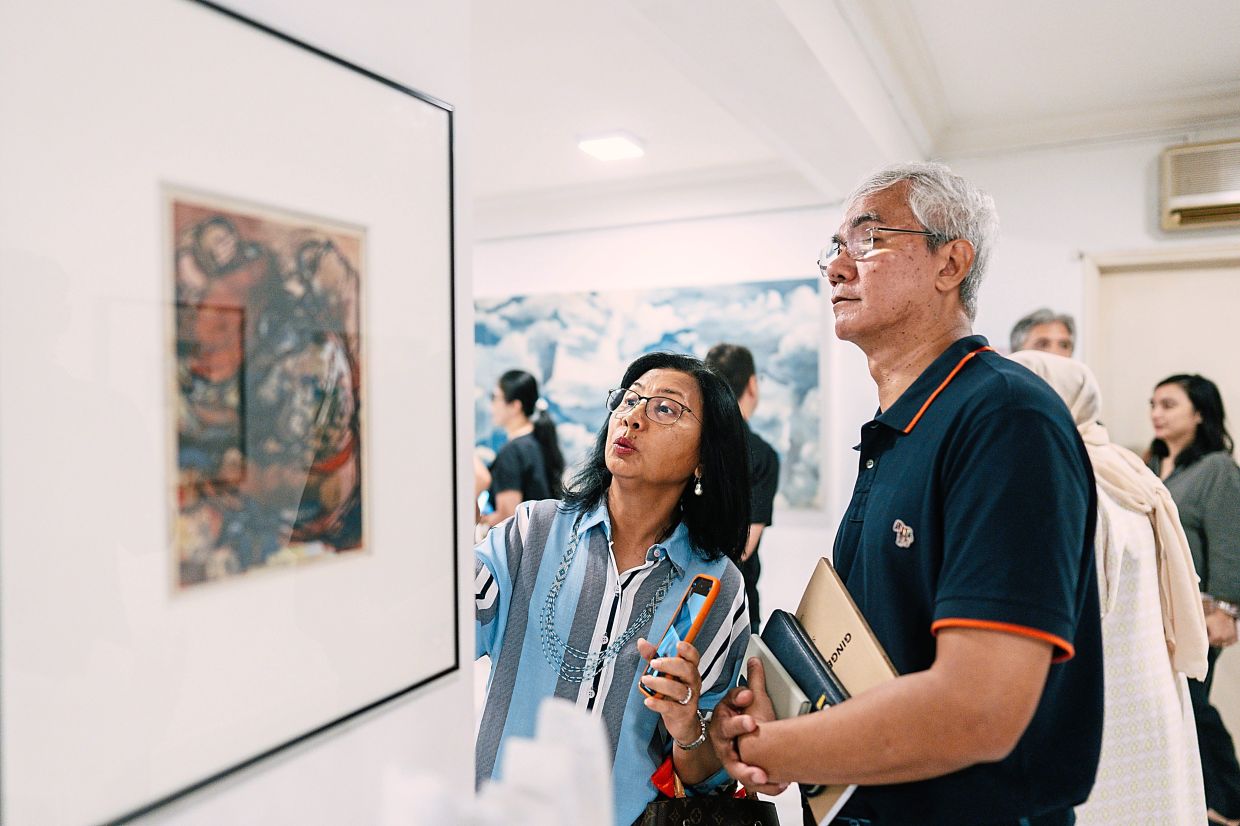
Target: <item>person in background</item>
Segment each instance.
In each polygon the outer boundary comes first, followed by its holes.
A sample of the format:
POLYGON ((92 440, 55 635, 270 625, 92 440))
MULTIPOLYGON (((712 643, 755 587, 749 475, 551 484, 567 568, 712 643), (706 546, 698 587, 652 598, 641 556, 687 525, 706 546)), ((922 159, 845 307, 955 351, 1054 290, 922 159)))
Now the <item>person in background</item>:
POLYGON ((739 566, 745 582, 752 632, 758 633, 761 619, 757 584, 761 573, 761 564, 758 552, 764 529, 772 524, 773 506, 779 479, 779 457, 773 448, 750 428, 748 423, 759 402, 759 384, 751 351, 740 345, 721 343, 711 348, 706 357, 707 366, 721 375, 735 394, 741 414, 744 419, 749 452, 751 493, 751 522, 747 543, 739 566))
POLYGON ((1200 375, 1176 374, 1156 384, 1150 404, 1154 438, 1150 446, 1150 469, 1162 478, 1177 504, 1198 573, 1210 647, 1206 680, 1190 682, 1209 816, 1213 823, 1240 824, 1240 770, 1231 736, 1209 698, 1219 653, 1237 641, 1237 617, 1240 613, 1240 469, 1230 454, 1235 445, 1226 427, 1222 398, 1216 385, 1200 375))
POLYGON ((490 495, 493 511, 480 517, 483 524, 492 526, 511 516, 522 501, 562 498, 562 479, 565 463, 559 447, 554 423, 539 396, 537 381, 529 372, 511 369, 501 376, 492 394, 492 418, 494 423, 505 430, 509 440, 499 451, 490 469, 490 495))
POLYGON ((1097 482, 1099 507, 1095 546, 1102 616, 1105 707, 1101 760, 1095 785, 1087 802, 1076 809, 1078 823, 1102 826, 1125 823, 1201 824, 1206 818, 1202 774, 1187 676, 1195 681, 1206 677, 1208 644, 1191 551, 1169 491, 1136 454, 1111 442, 1105 427, 1098 423, 1102 395, 1093 373, 1083 362, 1028 349, 1010 357, 1046 381, 1067 404, 1089 453, 1097 482))
MULTIPOLYGON (((474 485, 475 523, 479 522, 481 518, 479 503, 480 495, 485 491, 489 490, 491 483, 491 474, 489 469, 480 457, 474 452, 473 457, 474 485)), ((479 536, 476 541, 483 537, 479 536)))
POLYGON ((490 655, 492 666, 476 747, 476 783, 498 776, 507 738, 531 736, 542 699, 564 697, 603 721, 610 751, 617 826, 632 824, 657 794, 650 775, 668 760, 690 793, 710 791, 729 781, 707 740, 705 715, 737 680, 750 633, 741 575, 733 563, 744 549, 749 523, 749 485, 745 466, 734 461, 746 449, 743 423, 733 396, 721 379, 695 357, 656 352, 635 359, 607 400, 607 416, 594 446, 563 500, 519 504, 516 515, 497 526, 475 550, 477 656, 490 655), (679 642, 676 655, 650 661, 663 676, 642 676, 656 649, 643 639, 666 629, 688 585, 701 573, 718 578, 721 589, 693 644, 679 642), (661 696, 650 697, 638 690, 639 681, 661 696))
POLYGON ((749 662, 749 687, 731 692, 716 708, 710 736, 728 771, 756 792, 775 793, 787 782, 860 785, 836 817, 836 824, 944 826, 1058 826, 1069 824, 1093 785, 1101 741, 1103 697, 1099 600, 1093 552, 1097 494, 1086 448, 1064 404, 1045 383, 995 352, 971 327, 997 223, 993 200, 940 163, 907 163, 883 169, 864 181, 846 202, 841 223, 818 262, 830 283, 835 335, 864 351, 877 394, 879 413, 861 428, 857 480, 832 549, 835 569, 900 675, 823 712, 776 721, 759 660, 749 662))
POLYGON ((1010 347, 1012 353, 1024 350, 1036 350, 1049 352, 1070 358, 1074 354, 1075 337, 1075 324, 1072 315, 1056 313, 1047 308, 1041 308, 1020 319, 1013 327, 1010 334, 1010 347))

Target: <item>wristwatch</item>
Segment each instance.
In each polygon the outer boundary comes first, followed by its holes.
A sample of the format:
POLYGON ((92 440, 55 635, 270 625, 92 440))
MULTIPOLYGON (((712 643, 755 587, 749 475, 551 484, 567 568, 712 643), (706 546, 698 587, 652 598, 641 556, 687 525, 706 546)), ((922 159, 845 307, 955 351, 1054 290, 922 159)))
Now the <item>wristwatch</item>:
POLYGON ((1213 603, 1214 607, 1222 611, 1234 619, 1240 616, 1240 607, 1234 603, 1214 598, 1213 603))

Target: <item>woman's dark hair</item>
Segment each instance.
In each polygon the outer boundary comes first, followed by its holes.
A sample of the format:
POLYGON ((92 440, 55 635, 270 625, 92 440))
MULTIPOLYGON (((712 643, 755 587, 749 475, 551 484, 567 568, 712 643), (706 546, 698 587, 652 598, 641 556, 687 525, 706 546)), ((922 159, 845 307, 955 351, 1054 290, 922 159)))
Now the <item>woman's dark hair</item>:
MULTIPOLYGON (((1177 455, 1175 462, 1177 468, 1187 467, 1209 453, 1221 451, 1231 452, 1235 445, 1225 425, 1225 413, 1221 395, 1216 385, 1211 381, 1198 374, 1175 374, 1159 382, 1154 389, 1176 383, 1185 391, 1194 409, 1201 417, 1201 421, 1197 426, 1192 443, 1177 455)), ((1161 459, 1170 453, 1164 440, 1155 438, 1150 445, 1150 454, 1161 459)))
POLYGON ((559 446, 554 422, 547 411, 538 406, 539 394, 537 381, 532 374, 521 370, 509 370, 500 377, 498 384, 506 402, 519 401, 525 416, 530 419, 534 429, 533 434, 541 449, 548 488, 552 498, 560 498, 563 494, 562 479, 565 467, 565 462, 559 446))
MULTIPOLYGON (((702 409, 692 411, 701 421, 700 461, 702 468, 702 495, 693 494, 694 479, 687 480, 680 501, 680 517, 685 523, 692 544, 708 561, 724 556, 736 562, 745 548, 750 520, 749 448, 744 423, 732 391, 722 379, 696 357, 656 351, 642 356, 630 364, 618 386, 626 388, 650 370, 667 369, 687 374, 696 380, 703 399, 702 409)), ((612 477, 605 464, 609 416, 604 421, 593 447, 584 464, 571 481, 564 503, 565 510, 586 511, 598 505, 607 493, 612 477)))

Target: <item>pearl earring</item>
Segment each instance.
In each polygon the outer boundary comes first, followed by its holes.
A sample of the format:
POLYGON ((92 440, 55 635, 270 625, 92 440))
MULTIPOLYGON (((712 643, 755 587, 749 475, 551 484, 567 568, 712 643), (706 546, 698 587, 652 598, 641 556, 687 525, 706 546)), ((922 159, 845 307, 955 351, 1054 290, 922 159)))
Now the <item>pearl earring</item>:
POLYGON ((701 478, 700 476, 696 478, 694 489, 694 493, 697 497, 702 495, 702 487, 701 478))

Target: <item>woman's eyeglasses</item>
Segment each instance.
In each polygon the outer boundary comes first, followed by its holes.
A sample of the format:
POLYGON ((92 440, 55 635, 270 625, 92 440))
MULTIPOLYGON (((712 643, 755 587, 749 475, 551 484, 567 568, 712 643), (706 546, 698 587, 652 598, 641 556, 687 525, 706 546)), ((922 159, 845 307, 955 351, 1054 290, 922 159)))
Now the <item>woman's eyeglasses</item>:
POLYGON ((607 401, 607 409, 615 415, 626 415, 633 412, 644 400, 646 404, 646 416, 652 422, 663 425, 674 425, 686 412, 696 417, 692 410, 677 400, 661 396, 645 397, 630 389, 618 388, 608 392, 607 401))

